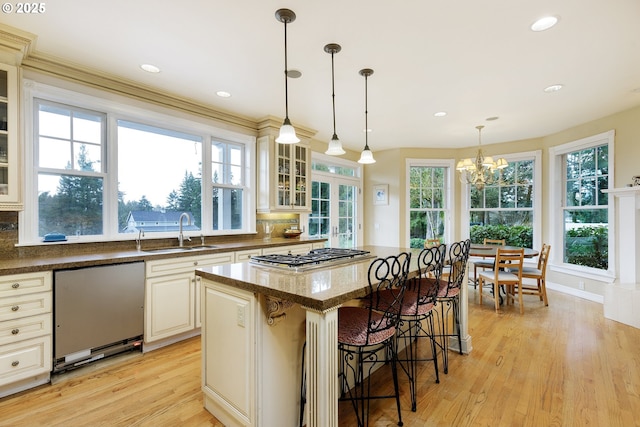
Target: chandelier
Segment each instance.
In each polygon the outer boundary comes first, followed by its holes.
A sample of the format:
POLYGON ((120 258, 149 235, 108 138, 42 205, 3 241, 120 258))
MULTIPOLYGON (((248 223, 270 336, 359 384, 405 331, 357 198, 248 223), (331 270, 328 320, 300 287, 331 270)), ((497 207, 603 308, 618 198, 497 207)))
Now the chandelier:
POLYGON ((478 151, 475 159, 468 158, 458 161, 456 168, 460 173, 460 178, 461 182, 473 185, 480 191, 484 189, 485 185, 493 184, 500 181, 500 171, 508 166, 508 162, 504 158, 500 158, 495 162, 491 156, 484 156, 481 147, 481 130, 485 127, 480 125, 476 127, 479 134, 478 151))

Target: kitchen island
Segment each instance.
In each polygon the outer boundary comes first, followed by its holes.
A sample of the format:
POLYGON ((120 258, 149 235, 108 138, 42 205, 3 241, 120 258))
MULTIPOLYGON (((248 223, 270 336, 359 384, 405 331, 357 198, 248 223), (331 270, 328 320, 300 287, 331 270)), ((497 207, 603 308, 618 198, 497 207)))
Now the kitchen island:
MULTIPOLYGON (((267 267, 246 262, 199 269, 195 273, 203 279, 202 296, 202 339, 204 404, 207 410, 227 426, 295 426, 299 424, 300 399, 303 368, 306 373, 306 402, 305 411, 306 425, 310 427, 338 426, 338 400, 339 396, 337 334, 338 307, 367 294, 367 272, 371 257, 348 263, 296 272, 280 268, 267 267)), ((419 250, 372 246, 361 247, 377 257, 384 257, 405 250, 412 252, 411 275, 418 274, 416 261, 419 250)), ((461 326, 464 352, 471 351, 470 338, 467 332, 467 289, 463 286, 461 300, 461 326)))

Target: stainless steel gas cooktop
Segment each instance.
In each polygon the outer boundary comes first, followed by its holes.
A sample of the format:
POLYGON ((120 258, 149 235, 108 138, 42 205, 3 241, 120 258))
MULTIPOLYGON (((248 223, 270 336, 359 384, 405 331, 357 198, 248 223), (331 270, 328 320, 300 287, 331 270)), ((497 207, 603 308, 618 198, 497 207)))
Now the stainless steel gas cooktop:
POLYGON ((354 249, 334 248, 324 248, 320 249, 315 249, 306 254, 272 254, 268 255, 252 256, 250 260, 251 264, 287 269, 294 271, 304 271, 315 268, 325 267, 357 261, 374 257, 367 251, 354 249))

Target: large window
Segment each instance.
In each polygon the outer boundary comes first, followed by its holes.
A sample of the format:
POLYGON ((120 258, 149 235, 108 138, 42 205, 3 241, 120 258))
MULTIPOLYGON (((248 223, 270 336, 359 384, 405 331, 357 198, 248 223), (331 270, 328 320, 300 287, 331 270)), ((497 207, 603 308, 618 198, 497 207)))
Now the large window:
POLYGON ((470 203, 470 236, 472 243, 482 243, 485 238, 496 239, 505 239, 509 245, 533 248, 534 207, 535 191, 535 161, 531 159, 510 160, 509 166, 501 171, 501 179, 496 182, 481 189, 471 186, 470 203))
POLYGON ((101 235, 103 231, 103 209, 105 172, 104 167, 106 115, 96 112, 73 108, 57 104, 38 102, 35 160, 37 195, 38 236, 43 236, 49 233, 61 233, 69 236, 90 235, 101 235))
POLYGON ((141 230, 160 237, 177 235, 181 213, 189 213, 189 221, 182 221, 185 235, 214 234, 228 234, 255 231, 255 207, 251 183, 255 182, 255 173, 250 166, 254 163, 255 137, 217 128, 197 120, 193 121, 34 83, 25 88, 25 120, 34 124, 26 138, 34 142, 26 150, 27 163, 25 186, 26 209, 21 216, 20 243, 34 243, 42 240, 47 233, 62 234, 69 239, 88 241, 129 238, 141 230))
POLYGON ((451 183, 450 173, 453 165, 435 161, 428 162, 415 160, 408 160, 409 216, 409 243, 411 247, 423 247, 425 239, 440 239, 441 243, 450 241, 450 225, 451 183))
POLYGON ((188 230, 199 230, 201 226, 201 176, 202 146, 201 137, 125 120, 117 120, 118 162, 118 232, 136 232, 141 229, 146 233, 172 232, 178 229, 181 212, 187 212, 191 223, 186 225, 188 230))
POLYGON ((212 144, 212 173, 213 197, 212 206, 213 230, 219 230, 230 229, 234 230, 241 229, 243 225, 243 194, 246 178, 244 162, 244 146, 238 144, 215 141, 212 144))
POLYGON ((564 161, 566 171, 563 215, 564 221, 564 262, 607 270, 608 266, 608 195, 600 190, 608 189, 609 175, 608 145, 604 145, 583 149, 565 154, 564 161))
POLYGON ((611 131, 552 148, 550 152, 553 166, 555 194, 551 198, 555 226, 553 236, 558 250, 555 258, 556 262, 574 270, 581 270, 586 274, 609 276, 613 274, 613 251, 609 250, 613 246, 610 220, 613 206, 609 197, 602 190, 613 187, 613 150, 614 132, 611 131))

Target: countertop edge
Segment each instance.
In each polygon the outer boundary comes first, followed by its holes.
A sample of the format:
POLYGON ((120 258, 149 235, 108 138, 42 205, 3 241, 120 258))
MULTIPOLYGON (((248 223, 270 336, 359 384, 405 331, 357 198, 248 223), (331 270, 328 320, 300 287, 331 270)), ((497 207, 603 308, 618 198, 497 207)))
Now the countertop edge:
POLYGON ((0 275, 5 275, 29 273, 52 270, 69 269, 140 262, 155 260, 225 253, 253 249, 323 242, 327 239, 295 239, 283 238, 281 239, 274 239, 270 242, 264 242, 260 240, 253 240, 240 242, 215 244, 215 248, 198 249, 193 251, 157 253, 146 252, 142 250, 97 252, 90 254, 67 255, 57 257, 53 256, 42 258, 24 258, 4 260, 0 261, 0 275))

